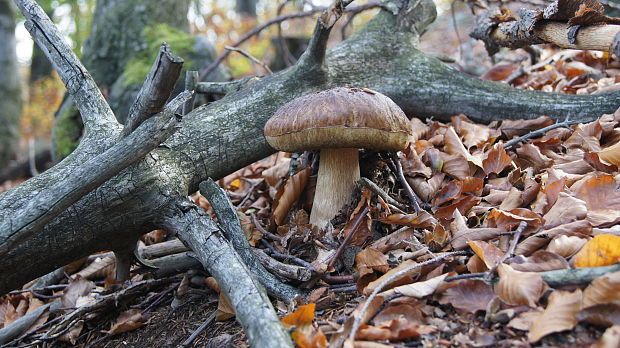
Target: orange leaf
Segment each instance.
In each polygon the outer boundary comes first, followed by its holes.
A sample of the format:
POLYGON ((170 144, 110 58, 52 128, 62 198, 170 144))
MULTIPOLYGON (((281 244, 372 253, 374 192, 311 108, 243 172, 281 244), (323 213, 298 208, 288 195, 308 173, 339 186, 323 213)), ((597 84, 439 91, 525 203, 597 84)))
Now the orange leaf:
POLYGON ((617 166, 620 166, 620 142, 617 143, 604 149, 598 153, 600 159, 617 166))
POLYGON ((301 306, 295 311, 282 318, 281 323, 286 327, 301 327, 311 325, 314 318, 315 307, 315 303, 309 303, 311 304, 301 306))
POLYGON ((596 267, 610 265, 617 263, 620 256, 620 236, 602 234, 596 236, 585 244, 585 246, 576 254, 574 265, 576 267, 596 267))

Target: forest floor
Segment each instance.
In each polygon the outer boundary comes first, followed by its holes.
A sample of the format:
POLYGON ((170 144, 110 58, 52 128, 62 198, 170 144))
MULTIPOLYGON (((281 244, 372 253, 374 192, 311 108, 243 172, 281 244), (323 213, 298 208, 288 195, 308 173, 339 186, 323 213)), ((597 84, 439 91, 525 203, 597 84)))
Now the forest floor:
MULTIPOLYGON (((376 185, 360 186, 351 202, 333 221, 335 228, 322 232, 308 224, 316 175, 315 154, 307 153, 299 157, 280 153, 253 164, 217 182, 228 191, 250 243, 286 264, 312 271, 312 280, 288 279, 290 283, 311 291, 307 301, 288 306, 276 300, 273 304, 302 347, 338 346, 346 340, 356 319, 362 324, 357 331, 355 347, 532 347, 617 347, 620 341, 620 271, 606 269, 620 258, 620 191, 619 163, 620 113, 594 116, 596 121, 568 123, 563 126, 536 133, 553 123, 548 117, 483 125, 470 122, 465 115, 455 115, 449 123, 412 118, 415 134, 410 147, 395 159, 386 154, 362 152, 362 175, 376 185), (416 193, 424 211, 416 213, 408 189, 416 193), (574 275, 572 269, 590 267, 591 276, 574 275), (376 294, 376 299, 363 309, 364 301, 376 294), (527 136, 508 147, 508 141, 527 136)), ((0 329, 39 307, 60 297, 64 310, 54 316, 47 313, 8 346, 178 347, 209 318, 216 316, 189 346, 208 347, 247 346, 247 339, 213 279, 201 270, 187 270, 152 283, 150 273, 137 265, 131 284, 116 284, 113 280, 114 266, 109 254, 101 253, 67 267, 67 278, 40 291, 16 291, 0 298, 0 329), (77 308, 91 308, 72 318, 77 308)), ((484 79, 508 83, 518 88, 577 94, 592 94, 620 89, 619 64, 606 54, 544 48, 539 60, 533 65, 524 51, 502 55, 504 59, 483 74, 484 79)), ((139 254, 165 243, 171 253, 183 253, 174 237, 159 229, 142 237, 139 254)), ((208 200, 196 193, 190 198, 214 216, 208 200)), ((19 181, 3 183, 0 192, 16 185, 19 181)))

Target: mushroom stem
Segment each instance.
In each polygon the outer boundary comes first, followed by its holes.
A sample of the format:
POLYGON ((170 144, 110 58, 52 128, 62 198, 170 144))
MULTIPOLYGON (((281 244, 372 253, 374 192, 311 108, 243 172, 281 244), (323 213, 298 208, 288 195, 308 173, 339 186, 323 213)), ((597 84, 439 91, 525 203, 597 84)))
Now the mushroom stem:
POLYGON ((313 205, 310 217, 310 223, 323 229, 327 224, 350 199, 355 186, 355 182, 360 178, 359 160, 358 149, 354 148, 344 148, 340 149, 321 149, 318 175, 313 205))

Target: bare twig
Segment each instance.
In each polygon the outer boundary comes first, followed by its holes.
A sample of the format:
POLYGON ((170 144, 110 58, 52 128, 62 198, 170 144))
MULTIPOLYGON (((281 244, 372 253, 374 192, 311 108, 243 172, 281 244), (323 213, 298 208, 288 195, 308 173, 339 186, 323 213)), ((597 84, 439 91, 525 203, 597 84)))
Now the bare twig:
POLYGON ((420 205, 421 200, 415 193, 405 178, 403 173, 402 166, 397 156, 395 154, 390 160, 391 165, 394 167, 398 178, 405 192, 410 200, 410 202, 416 213, 422 212, 420 205))
POLYGON ((584 122, 591 121, 589 120, 580 119, 578 120, 567 120, 563 122, 559 122, 549 126, 533 131, 518 138, 509 141, 504 144, 504 148, 507 149, 513 146, 530 138, 545 134, 547 132, 553 129, 563 127, 568 127, 572 125, 584 122))
MULTIPOLYGON (((232 47, 236 47, 242 44, 268 27, 274 24, 282 22, 290 19, 308 17, 313 15, 318 12, 326 10, 328 9, 324 7, 314 7, 312 10, 278 16, 255 28, 244 35, 241 39, 230 45, 232 47)), ((204 80, 205 77, 219 66, 230 53, 230 51, 226 50, 209 66, 200 73, 200 80, 204 80)), ((372 1, 372 2, 345 10, 346 11, 358 11, 382 6, 379 1, 372 1)), ((346 4, 350 3, 352 1, 347 1, 346 4)))
POLYGON ((194 340, 213 322, 214 322, 216 316, 214 311, 214 313, 210 314, 207 318, 190 336, 183 343, 178 346, 180 347, 187 347, 191 346, 194 340))
POLYGON ((406 206, 397 201, 381 188, 373 182, 367 178, 363 177, 358 181, 364 186, 369 189, 376 194, 382 198, 385 202, 394 206, 401 210, 406 210, 406 206))
POLYGON ((258 59, 252 55, 248 52, 240 48, 229 46, 227 45, 223 47, 227 50, 237 52, 249 59, 254 63, 259 65, 263 67, 269 74, 273 74, 273 72, 266 63, 263 62, 258 59))
POLYGON ((254 213, 250 213, 254 225, 259 231, 260 233, 269 238, 276 241, 281 242, 282 238, 283 237, 278 236, 267 231, 263 228, 260 222, 254 213))
POLYGON ((509 248, 503 256, 498 261, 488 272, 485 280, 489 281, 493 277, 495 276, 498 267, 508 259, 513 256, 520 237, 523 232, 527 226, 527 221, 521 221, 518 227, 514 232, 513 238, 509 248))
POLYGON ((445 253, 434 258, 411 266, 403 269, 382 280, 368 297, 356 317, 354 321, 348 338, 354 341, 355 335, 361 324, 361 321, 373 300, 383 289, 385 286, 419 268, 441 261, 446 258, 453 256, 466 254, 462 251, 451 252, 445 253))
POLYGON ((355 233, 363 221, 366 215, 369 211, 369 207, 365 206, 361 213, 359 215, 357 219, 354 223, 349 234, 347 234, 335 253, 332 257, 328 264, 329 267, 332 267, 336 261, 340 256, 344 250, 344 249, 349 243, 352 237, 355 233))

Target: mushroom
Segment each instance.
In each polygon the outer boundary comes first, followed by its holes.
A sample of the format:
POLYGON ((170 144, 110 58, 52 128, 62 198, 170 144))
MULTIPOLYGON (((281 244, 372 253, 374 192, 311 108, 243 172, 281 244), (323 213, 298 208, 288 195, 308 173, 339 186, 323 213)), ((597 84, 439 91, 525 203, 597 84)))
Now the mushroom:
POLYGON ((299 152, 307 150, 320 150, 319 170, 310 223, 321 228, 325 226, 351 198, 356 182, 360 177, 358 148, 363 148, 381 151, 396 151, 405 149, 408 145, 411 132, 410 122, 401 109, 390 99, 384 95, 366 88, 344 88, 340 87, 315 93, 298 98, 282 106, 266 123, 264 133, 268 142, 274 149, 290 152, 299 152))

